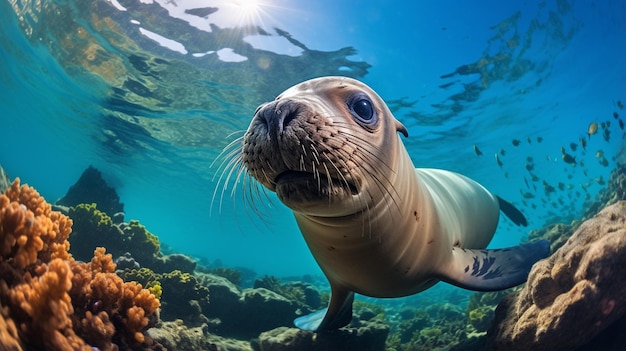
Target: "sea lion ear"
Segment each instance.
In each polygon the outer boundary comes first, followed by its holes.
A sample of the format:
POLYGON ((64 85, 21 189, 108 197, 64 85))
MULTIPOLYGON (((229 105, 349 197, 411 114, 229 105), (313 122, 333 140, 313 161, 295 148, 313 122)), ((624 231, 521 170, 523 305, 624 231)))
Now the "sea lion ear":
POLYGON ((408 137, 409 136, 408 131, 404 125, 400 122, 396 120, 395 122, 396 124, 396 130, 401 133, 406 137, 408 137))

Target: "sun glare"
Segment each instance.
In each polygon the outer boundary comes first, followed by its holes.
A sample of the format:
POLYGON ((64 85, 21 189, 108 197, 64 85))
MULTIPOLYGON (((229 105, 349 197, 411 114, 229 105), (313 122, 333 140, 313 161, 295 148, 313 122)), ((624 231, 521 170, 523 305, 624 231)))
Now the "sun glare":
POLYGON ((263 4, 258 0, 238 0, 234 1, 234 5, 238 7, 239 13, 239 19, 240 25, 248 26, 253 25, 258 25, 262 24, 263 4))

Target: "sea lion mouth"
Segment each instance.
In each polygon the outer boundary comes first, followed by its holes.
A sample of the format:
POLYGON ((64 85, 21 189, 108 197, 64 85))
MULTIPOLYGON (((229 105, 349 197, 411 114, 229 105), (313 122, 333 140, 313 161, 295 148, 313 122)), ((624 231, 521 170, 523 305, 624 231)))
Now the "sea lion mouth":
POLYGON ((281 173, 275 178, 276 190, 279 193, 281 189, 290 188, 296 186, 302 189, 307 189, 309 193, 315 193, 319 196, 326 198, 329 196, 335 196, 341 193, 345 194, 347 189, 350 194, 354 196, 359 194, 359 190, 356 184, 348 180, 342 179, 340 180, 326 175, 322 173, 314 173, 302 171, 293 171, 289 170, 281 173))

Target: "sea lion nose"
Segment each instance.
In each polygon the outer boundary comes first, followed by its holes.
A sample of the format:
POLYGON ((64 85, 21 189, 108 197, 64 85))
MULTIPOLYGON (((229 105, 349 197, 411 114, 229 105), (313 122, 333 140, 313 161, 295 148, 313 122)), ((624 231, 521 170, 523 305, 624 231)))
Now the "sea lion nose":
POLYGON ((272 135, 280 136, 291 122, 298 116, 298 108, 297 104, 289 101, 273 101, 260 107, 256 114, 257 117, 266 125, 268 133, 272 135))

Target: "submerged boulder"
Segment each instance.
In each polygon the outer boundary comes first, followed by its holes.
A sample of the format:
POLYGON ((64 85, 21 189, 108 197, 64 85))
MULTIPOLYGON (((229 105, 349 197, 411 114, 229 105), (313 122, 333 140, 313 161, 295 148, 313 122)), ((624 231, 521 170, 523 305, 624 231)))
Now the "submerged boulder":
POLYGON ((360 322, 358 326, 345 327, 337 330, 317 333, 315 333, 294 328, 280 327, 260 334, 259 338, 252 341, 252 346, 255 351, 318 351, 325 350, 329 351, 333 350, 352 351, 384 351, 386 338, 389 332, 389 326, 377 319, 360 322))
POLYGON ((116 190, 107 184, 100 171, 92 166, 89 166, 82 174, 78 181, 70 187, 66 195, 57 201, 55 204, 69 207, 84 204, 96 203, 98 208, 109 216, 113 216, 118 213, 123 213, 125 207, 121 202, 116 190))
MULTIPOLYGON (((598 335, 617 321, 626 317, 626 264, 626 201, 621 201, 605 208, 594 217, 584 222, 560 249, 550 257, 537 263, 530 273, 526 286, 518 292, 505 297, 496 310, 495 319, 488 333, 488 346, 494 350, 526 350, 530 349, 553 350, 569 350, 578 348, 591 342, 598 335)), ((614 337, 621 337, 618 332, 614 337)))
POLYGON ((253 351, 249 342, 221 337, 210 333, 206 324, 198 327, 189 327, 184 324, 182 320, 167 322, 162 322, 157 326, 148 330, 147 333, 152 340, 163 346, 167 350, 195 350, 218 351, 253 351))

